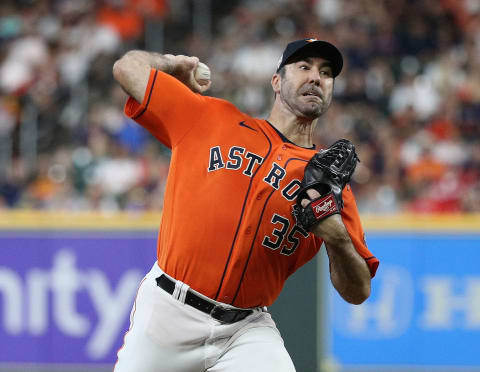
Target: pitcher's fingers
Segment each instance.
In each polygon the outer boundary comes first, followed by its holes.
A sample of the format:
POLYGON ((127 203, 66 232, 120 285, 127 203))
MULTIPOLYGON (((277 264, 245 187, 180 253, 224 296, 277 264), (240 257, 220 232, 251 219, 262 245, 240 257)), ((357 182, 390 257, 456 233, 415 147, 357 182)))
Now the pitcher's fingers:
POLYGON ((305 199, 304 198, 301 202, 301 206, 304 208, 309 204, 311 200, 305 199))
POLYGON ((197 66, 199 61, 198 57, 185 56, 181 55, 177 57, 177 63, 181 66, 181 70, 184 71, 193 71, 196 67, 197 66))
POLYGON ((201 93, 203 90, 203 86, 202 86, 198 83, 194 77, 194 75, 193 71, 191 71, 189 77, 190 88, 195 92, 197 93, 201 93))
POLYGON ((213 82, 209 81, 208 84, 204 85, 200 85, 200 90, 201 88, 200 92, 202 93, 208 90, 210 87, 212 83, 213 82))
POLYGON ((313 189, 308 189, 306 192, 307 194, 310 198, 312 200, 319 198, 321 196, 319 192, 316 190, 312 188, 313 189))

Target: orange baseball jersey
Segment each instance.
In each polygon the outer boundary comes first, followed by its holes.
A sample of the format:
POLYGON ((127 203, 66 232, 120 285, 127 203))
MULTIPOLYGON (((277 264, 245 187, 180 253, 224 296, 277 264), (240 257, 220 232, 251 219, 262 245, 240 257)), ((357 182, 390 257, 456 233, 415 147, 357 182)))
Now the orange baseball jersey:
MULTIPOLYGON (((244 308, 271 305, 280 293, 286 279, 301 266, 313 258, 320 248, 323 241, 296 225, 292 210, 306 164, 317 150, 300 147, 289 141, 267 121, 248 116, 227 101, 194 93, 175 78, 152 68, 143 103, 140 104, 130 97, 125 106, 125 114, 145 127, 160 141, 173 150, 165 193, 164 208, 158 239, 157 255, 160 267, 169 275, 188 284, 193 289, 215 300, 244 308)), ((343 191, 344 206, 341 215, 357 251, 366 260, 373 278, 379 262, 368 250, 353 194, 348 186, 343 191)))

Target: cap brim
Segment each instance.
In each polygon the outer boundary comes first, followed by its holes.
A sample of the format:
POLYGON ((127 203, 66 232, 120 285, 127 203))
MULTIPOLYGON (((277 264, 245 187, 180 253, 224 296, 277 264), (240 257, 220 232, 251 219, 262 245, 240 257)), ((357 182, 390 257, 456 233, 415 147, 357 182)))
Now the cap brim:
POLYGON ((317 40, 309 42, 305 45, 299 48, 289 56, 282 65, 283 66, 287 64, 292 62, 297 57, 301 55, 308 56, 315 56, 324 58, 330 61, 332 65, 332 70, 334 78, 335 77, 340 74, 343 67, 343 59, 342 55, 338 49, 332 44, 325 41, 317 40))

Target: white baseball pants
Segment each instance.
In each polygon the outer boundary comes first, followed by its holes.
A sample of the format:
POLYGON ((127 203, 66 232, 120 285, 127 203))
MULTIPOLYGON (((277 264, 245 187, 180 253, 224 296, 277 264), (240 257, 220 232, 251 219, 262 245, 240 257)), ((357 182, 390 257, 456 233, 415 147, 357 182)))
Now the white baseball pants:
POLYGON ((172 296, 156 285, 155 279, 163 273, 156 262, 152 269, 143 280, 137 294, 130 317, 130 328, 125 337, 123 346, 118 353, 118 359, 113 372, 265 372, 294 372, 295 368, 288 353, 285 348, 279 332, 269 313, 260 308, 241 321, 231 324, 223 324, 204 313, 183 302, 189 286, 178 281, 172 296))

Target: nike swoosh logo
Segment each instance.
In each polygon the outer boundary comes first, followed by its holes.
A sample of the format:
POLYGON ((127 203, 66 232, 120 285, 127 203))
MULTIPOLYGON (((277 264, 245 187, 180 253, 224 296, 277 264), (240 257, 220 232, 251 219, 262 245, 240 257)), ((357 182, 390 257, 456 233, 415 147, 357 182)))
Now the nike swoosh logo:
POLYGON ((257 130, 253 128, 246 124, 245 125, 245 121, 241 121, 240 123, 239 121, 239 125, 247 128, 257 132, 257 130))

